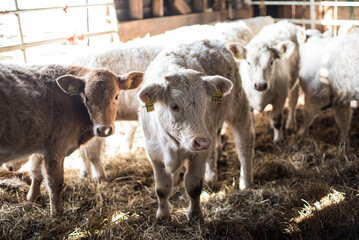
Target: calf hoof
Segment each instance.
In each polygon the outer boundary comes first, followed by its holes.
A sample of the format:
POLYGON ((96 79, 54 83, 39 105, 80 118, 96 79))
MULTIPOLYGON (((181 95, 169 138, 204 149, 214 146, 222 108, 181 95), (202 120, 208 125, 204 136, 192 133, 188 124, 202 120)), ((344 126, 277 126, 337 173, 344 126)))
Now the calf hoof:
POLYGON ((190 223, 197 222, 203 223, 204 222, 204 218, 201 210, 192 211, 190 209, 187 214, 187 218, 190 223))
POLYGON ((298 132, 298 134, 301 138, 305 138, 307 134, 307 130, 302 127, 301 127, 298 132))
POLYGON ((246 181, 241 178, 239 182, 239 188, 240 190, 244 190, 248 188, 252 185, 252 181, 246 181))
POLYGON ((170 211, 166 211, 158 209, 156 215, 156 220, 161 222, 166 221, 171 221, 171 216, 169 212, 170 211))
POLYGON ((215 172, 210 172, 206 171, 204 178, 205 182, 207 182, 207 184, 211 185, 212 183, 212 185, 218 182, 218 174, 215 172))
POLYGON ((36 200, 41 194, 40 192, 34 193, 36 192, 30 191, 29 191, 26 197, 26 200, 31 202, 35 202, 36 200))
POLYGON ((278 148, 285 146, 285 144, 283 140, 281 139, 279 140, 274 140, 274 146, 278 148))
POLYGON ((80 171, 80 178, 86 178, 89 174, 87 170, 85 171, 80 171))
POLYGON ((62 215, 64 212, 63 206, 61 204, 55 207, 52 207, 50 210, 50 214, 53 215, 62 215))

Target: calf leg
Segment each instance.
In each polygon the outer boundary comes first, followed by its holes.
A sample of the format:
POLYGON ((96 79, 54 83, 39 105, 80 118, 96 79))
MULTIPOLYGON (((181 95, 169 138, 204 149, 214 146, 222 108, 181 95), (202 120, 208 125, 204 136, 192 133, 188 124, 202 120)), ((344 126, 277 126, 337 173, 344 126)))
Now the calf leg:
POLYGON ((31 180, 31 185, 26 198, 29 201, 34 202, 36 199, 41 193, 41 189, 40 189, 43 178, 42 171, 43 156, 39 154, 34 154, 30 156, 30 167, 29 172, 31 180))
POLYGON ((296 107, 298 99, 299 93, 299 85, 300 84, 296 83, 289 92, 288 114, 288 117, 286 122, 286 126, 285 126, 287 130, 295 130, 296 124, 296 107))
POLYGON ((98 179, 104 179, 105 177, 105 173, 102 164, 102 160, 104 152, 105 145, 106 143, 106 139, 101 137, 95 137, 85 145, 82 145, 80 148, 81 161, 82 163, 80 171, 80 176, 83 177, 87 176, 91 167, 91 174, 93 178, 98 179))
POLYGON ((270 115, 270 120, 271 128, 272 126, 274 132, 274 136, 273 141, 275 145, 281 144, 283 141, 282 121, 282 111, 284 106, 285 100, 286 99, 285 96, 281 96, 277 98, 276 99, 272 105, 273 105, 273 109, 270 115))
POLYGON ((253 123, 253 117, 252 113, 248 110, 243 110, 242 114, 240 114, 239 119, 234 119, 234 121, 230 122, 230 126, 232 130, 232 134, 234 139, 239 161, 241 166, 239 185, 240 189, 243 190, 249 187, 253 182, 253 163, 254 147, 255 133, 253 123))
POLYGON ((202 212, 200 204, 200 196, 202 191, 203 185, 203 180, 206 160, 208 159, 210 152, 206 150, 206 152, 197 154, 193 156, 189 159, 188 165, 186 173, 184 177, 184 182, 185 188, 187 193, 190 198, 190 203, 188 211, 187 216, 189 220, 195 219, 196 220, 202 220, 203 218, 202 212))
POLYGON ((156 219, 159 220, 163 220, 167 218, 170 218, 169 205, 168 199, 172 189, 172 178, 171 174, 167 172, 163 163, 159 161, 153 159, 152 164, 154 173, 156 194, 157 194, 158 199, 158 209, 156 215, 156 219))
POLYGON ((130 152, 132 148, 133 144, 134 138, 135 133, 138 126, 138 122, 134 123, 131 123, 129 127, 128 127, 126 132, 125 133, 126 139, 124 143, 121 147, 123 147, 123 151, 121 152, 130 152))
POLYGON ((63 185, 64 179, 64 169, 63 162, 65 156, 52 157, 48 155, 44 157, 44 175, 45 181, 49 195, 50 201, 50 210, 51 214, 62 213, 64 212, 61 199, 61 193, 63 185))
POLYGON ((216 150, 212 151, 211 156, 206 163, 205 170, 205 176, 204 178, 207 183, 214 183, 218 181, 218 163, 221 153, 221 129, 218 129, 218 130, 216 134, 216 142, 215 149, 216 150))
POLYGON ((348 134, 350 126, 351 120, 351 113, 350 104, 340 104, 334 106, 334 112, 335 120, 338 126, 340 135, 340 146, 341 150, 346 150, 349 146, 349 141, 348 134))
POLYGON ((306 93, 305 97, 304 114, 303 119, 303 123, 298 132, 299 136, 302 137, 306 137, 308 130, 313 121, 315 116, 320 110, 320 105, 315 103, 315 102, 310 100, 310 98, 309 94, 306 93))

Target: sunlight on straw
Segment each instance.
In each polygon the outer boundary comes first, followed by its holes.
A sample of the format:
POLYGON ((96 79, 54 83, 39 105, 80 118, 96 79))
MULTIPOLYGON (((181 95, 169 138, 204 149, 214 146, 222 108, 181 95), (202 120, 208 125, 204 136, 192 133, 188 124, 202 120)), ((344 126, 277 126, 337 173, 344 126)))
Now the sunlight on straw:
POLYGON ((129 212, 125 213, 118 211, 113 213, 111 223, 117 224, 123 221, 125 221, 129 219, 131 216, 131 218, 135 218, 135 219, 139 217, 139 215, 135 213, 131 214, 129 212))
MULTIPOLYGON (((298 210, 299 216, 296 217, 291 219, 290 222, 295 222, 293 223, 297 224, 301 222, 314 216, 314 213, 322 210, 330 206, 336 205, 345 200, 345 193, 339 192, 334 189, 332 189, 330 193, 329 193, 325 196, 319 201, 317 201, 311 205, 310 203, 303 199, 301 200, 306 203, 303 209, 299 211, 298 210)), ((299 231, 298 226, 291 226, 285 230, 290 233, 297 231, 299 231)))
POLYGON ((211 198, 214 199, 222 200, 226 197, 226 193, 222 190, 223 191, 218 191, 220 192, 210 194, 205 191, 202 191, 200 198, 201 202, 204 203, 208 202, 211 198))

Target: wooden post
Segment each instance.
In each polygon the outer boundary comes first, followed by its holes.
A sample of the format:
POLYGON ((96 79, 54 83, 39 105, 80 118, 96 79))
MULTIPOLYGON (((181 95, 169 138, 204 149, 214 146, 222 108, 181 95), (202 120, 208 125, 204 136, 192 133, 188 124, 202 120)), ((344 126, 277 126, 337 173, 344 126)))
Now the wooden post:
POLYGON ((143 19, 143 0, 130 0, 129 3, 129 17, 132 19, 143 19))
POLYGON ((204 12, 208 5, 208 0, 194 0, 194 11, 197 12, 204 12))
POLYGON ((164 4, 163 0, 152 0, 152 12, 154 17, 160 17, 164 15, 164 4))

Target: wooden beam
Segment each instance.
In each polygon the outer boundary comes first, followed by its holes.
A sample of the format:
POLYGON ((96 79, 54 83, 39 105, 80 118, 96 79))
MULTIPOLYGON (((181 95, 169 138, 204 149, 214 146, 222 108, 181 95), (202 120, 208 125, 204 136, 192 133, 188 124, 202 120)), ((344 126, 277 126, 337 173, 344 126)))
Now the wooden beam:
POLYGON ((174 10, 179 13, 182 14, 186 14, 191 13, 191 9, 189 5, 188 5, 186 1, 182 0, 174 0, 173 5, 174 10))
POLYGON ((132 19, 143 19, 143 0, 130 0, 129 3, 129 17, 132 19))
POLYGON ((194 0, 194 7, 193 7, 195 12, 204 12, 207 8, 208 4, 208 0, 194 0))
POLYGON ((160 34, 166 31, 177 28, 183 26, 197 24, 205 24, 218 21, 222 21, 227 20, 227 11, 223 10, 224 11, 220 11, 201 13, 195 13, 183 15, 179 15, 147 19, 131 21, 121 22, 119 24, 119 36, 121 41, 125 42, 133 39, 137 37, 143 37, 147 34, 153 35, 160 34))
POLYGON ((152 0, 152 12, 154 17, 160 17, 164 15, 164 4, 163 0, 152 0))

